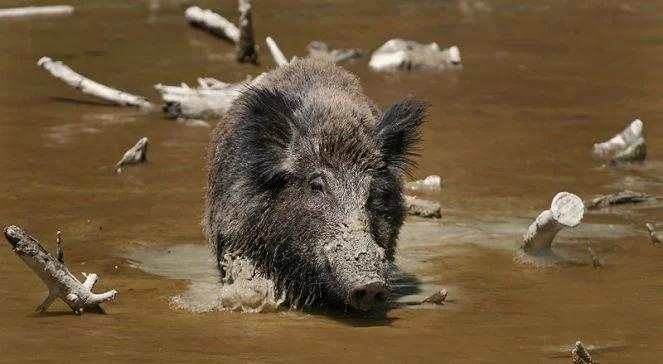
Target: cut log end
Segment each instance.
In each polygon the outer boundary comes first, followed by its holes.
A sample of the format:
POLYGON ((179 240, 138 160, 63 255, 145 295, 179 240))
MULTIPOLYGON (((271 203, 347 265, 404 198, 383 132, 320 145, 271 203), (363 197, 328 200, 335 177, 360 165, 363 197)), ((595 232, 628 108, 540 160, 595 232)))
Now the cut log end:
POLYGON ((578 225, 582 219, 584 214, 584 205, 581 199, 576 195, 566 192, 560 192, 553 199, 550 209, 542 212, 530 226, 523 240, 522 249, 525 253, 538 255, 545 254, 549 254, 552 243, 558 232, 565 228, 574 227, 578 225))

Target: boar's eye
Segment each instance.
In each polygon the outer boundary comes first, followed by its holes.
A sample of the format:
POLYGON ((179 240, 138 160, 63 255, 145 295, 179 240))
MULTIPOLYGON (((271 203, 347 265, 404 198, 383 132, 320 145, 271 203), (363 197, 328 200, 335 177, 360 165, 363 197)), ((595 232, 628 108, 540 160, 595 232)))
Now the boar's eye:
POLYGON ((312 174, 309 178, 309 185, 312 191, 316 193, 324 193, 325 187, 325 182, 323 177, 319 174, 315 173, 316 174, 312 174))

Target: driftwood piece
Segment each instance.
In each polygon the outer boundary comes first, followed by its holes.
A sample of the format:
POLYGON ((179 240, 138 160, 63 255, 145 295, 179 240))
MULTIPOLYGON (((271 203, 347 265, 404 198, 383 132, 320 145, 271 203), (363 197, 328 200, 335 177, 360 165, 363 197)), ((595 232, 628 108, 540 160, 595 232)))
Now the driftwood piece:
POLYGON ((338 49, 333 49, 325 43, 320 41, 314 41, 308 44, 307 49, 309 57, 328 61, 340 64, 348 61, 352 59, 358 58, 366 54, 367 50, 358 48, 338 49))
POLYGON ((66 65, 59 61, 54 61, 48 57, 43 57, 36 63, 41 67, 47 71, 53 76, 58 79, 88 95, 93 96, 123 106, 133 106, 148 109, 154 107, 147 99, 141 96, 134 95, 108 87, 87 78, 77 73, 66 65))
POLYGON ((256 45, 254 39, 253 33, 252 14, 251 15, 252 4, 252 0, 239 0, 239 9, 240 13, 239 22, 239 29, 240 33, 237 45, 237 60, 242 63, 250 63, 257 64, 258 57, 256 45))
POLYGON ((655 228, 653 224, 648 223, 647 222, 646 227, 649 233, 652 244, 656 245, 660 245, 663 241, 663 232, 658 232, 655 228))
POLYGON ((629 124, 624 130, 607 141, 600 143, 594 144, 593 151, 594 156, 600 158, 610 158, 610 165, 616 165, 634 162, 643 162, 646 158, 646 146, 643 134, 644 128, 643 123, 640 119, 636 119, 629 124))
POLYGON ((612 194, 598 196, 587 203, 587 209, 591 210, 609 207, 614 205, 631 204, 650 202, 660 199, 659 197, 649 195, 644 193, 627 190, 612 194))
POLYGON ((408 215, 417 216, 427 218, 441 218, 441 211, 440 204, 436 202, 420 199, 413 196, 408 196, 404 195, 405 206, 408 215))
POLYGON ((442 289, 441 291, 437 292, 423 300, 422 303, 430 303, 439 305, 443 305, 445 300, 446 300, 448 294, 446 289, 442 289))
POLYGON ((522 250, 529 254, 534 254, 549 253, 553 241, 556 236, 562 229, 577 226, 583 218, 584 212, 584 205, 581 199, 576 195, 566 192, 560 192, 554 197, 549 210, 543 211, 529 227, 524 239, 522 246, 522 250))
POLYGON ((185 15, 190 25, 204 30, 214 35, 238 44, 240 40, 240 30, 237 26, 220 15, 210 10, 201 8, 196 6, 193 6, 186 9, 185 15))
POLYGON ((70 14, 74 12, 74 7, 67 5, 56 5, 54 6, 35 6, 12 8, 0 9, 0 18, 21 17, 25 16, 46 15, 57 15, 70 14))
POLYGON ((571 352, 572 358, 574 364, 590 364, 594 363, 593 359, 587 350, 580 341, 577 341, 574 347, 571 352))
MULTIPOLYGON (((114 299, 117 291, 113 290, 100 294, 90 292, 99 276, 95 274, 83 274, 87 279, 82 283, 68 270, 61 260, 55 258, 44 249, 38 242, 19 227, 12 225, 4 230, 5 237, 12 246, 12 250, 24 261, 49 288, 49 294, 41 305, 36 308, 38 312, 45 312, 57 297, 62 299, 72 310, 75 314, 79 315, 85 311, 100 311, 99 304, 114 299)), ((61 250, 61 240, 59 245, 61 250)))
POLYGON ((458 46, 453 46, 442 50, 436 43, 425 44, 396 38, 388 41, 373 53, 369 62, 369 67, 377 71, 391 71, 401 69, 411 70, 412 69, 443 69, 458 68, 462 67, 460 52, 458 46))
POLYGON ((276 43, 272 38, 268 36, 266 39, 266 42, 276 64, 280 67, 288 64, 289 63, 287 59, 276 43))
POLYGON ((429 175, 425 179, 408 182, 405 185, 406 190, 412 192, 436 192, 441 190, 441 177, 437 175, 429 175))
POLYGON ((115 164, 117 174, 122 172, 122 166, 127 165, 134 164, 143 163, 147 160, 146 158, 149 141, 147 137, 142 137, 131 149, 127 150, 120 161, 115 164))
POLYGON ((249 82, 235 83, 226 83, 210 78, 198 78, 198 87, 192 88, 183 83, 181 86, 169 86, 160 84, 154 85, 155 89, 159 92, 165 103, 163 110, 172 117, 188 119, 208 119, 223 116, 231 106, 233 101, 240 95, 242 90, 245 89, 249 82))

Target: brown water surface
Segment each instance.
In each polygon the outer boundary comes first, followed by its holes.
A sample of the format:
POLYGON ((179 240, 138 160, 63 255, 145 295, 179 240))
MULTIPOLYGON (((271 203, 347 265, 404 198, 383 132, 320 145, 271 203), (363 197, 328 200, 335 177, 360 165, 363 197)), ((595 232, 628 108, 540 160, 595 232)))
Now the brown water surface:
MULTIPOLYGON (((289 311, 271 314, 198 313, 170 307, 172 297, 185 293, 203 266, 205 244, 200 225, 205 184, 205 151, 211 129, 181 125, 159 114, 111 106, 84 97, 35 66, 41 56, 52 57, 101 82, 159 101, 152 85, 192 83, 201 75, 236 82, 274 67, 261 40, 261 67, 234 63, 233 47, 185 24, 182 11, 192 2, 175 0, 128 1, 70 1, 77 11, 69 16, 0 20, 0 190, 2 197, 0 225, 20 224, 52 250, 56 230, 63 230, 66 262, 73 273, 94 272, 102 276, 96 290, 118 289, 117 301, 104 305, 108 314, 74 317, 60 301, 45 314, 32 313, 46 294, 46 288, 6 246, 0 250, 0 362, 169 362, 336 362, 569 363, 568 351, 577 339, 595 346, 594 355, 604 363, 658 362, 663 354, 663 249, 650 245, 644 227, 645 222, 663 223, 663 207, 619 208, 588 214, 578 228, 560 233, 555 249, 580 265, 538 268, 513 262, 514 250, 529 224, 558 191, 568 190, 585 198, 626 188, 663 195, 663 72, 663 2, 647 0, 571 0, 349 1, 256 1, 254 15, 257 39, 272 35, 287 55, 304 55, 308 41, 321 40, 336 46, 375 48, 393 36, 460 47, 465 69, 452 72, 408 72, 380 74, 369 71, 366 57, 345 66, 360 77, 368 95, 384 107, 406 96, 424 98, 431 106, 416 177, 439 173, 444 185, 440 194, 426 196, 442 203, 444 217, 436 222, 411 219, 403 229, 399 261, 422 281, 423 289, 447 287, 450 303, 441 307, 406 306, 393 309, 384 316, 355 317, 342 313, 313 314, 289 311), (603 168, 590 155, 592 143, 607 139, 637 117, 644 120, 650 160, 643 167, 603 168), (142 136, 150 137, 149 163, 114 174, 112 166, 142 136), (592 246, 605 262, 603 269, 593 269, 585 247, 592 246), (170 249, 175 258, 150 267, 150 259, 170 249), (179 259, 192 270, 171 266, 179 259)), ((235 18, 235 0, 195 2, 235 18)), ((20 6, 27 2, 7 0, 1 6, 20 6)))

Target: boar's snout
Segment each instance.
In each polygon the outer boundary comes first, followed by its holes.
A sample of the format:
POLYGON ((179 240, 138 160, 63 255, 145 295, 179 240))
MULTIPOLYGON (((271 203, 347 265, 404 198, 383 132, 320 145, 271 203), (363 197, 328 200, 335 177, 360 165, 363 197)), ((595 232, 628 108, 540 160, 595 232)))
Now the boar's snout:
POLYGON ((383 305, 386 301, 390 294, 389 286, 383 281, 375 280, 363 284, 359 284, 350 290, 347 300, 352 307, 363 311, 367 311, 383 305))

